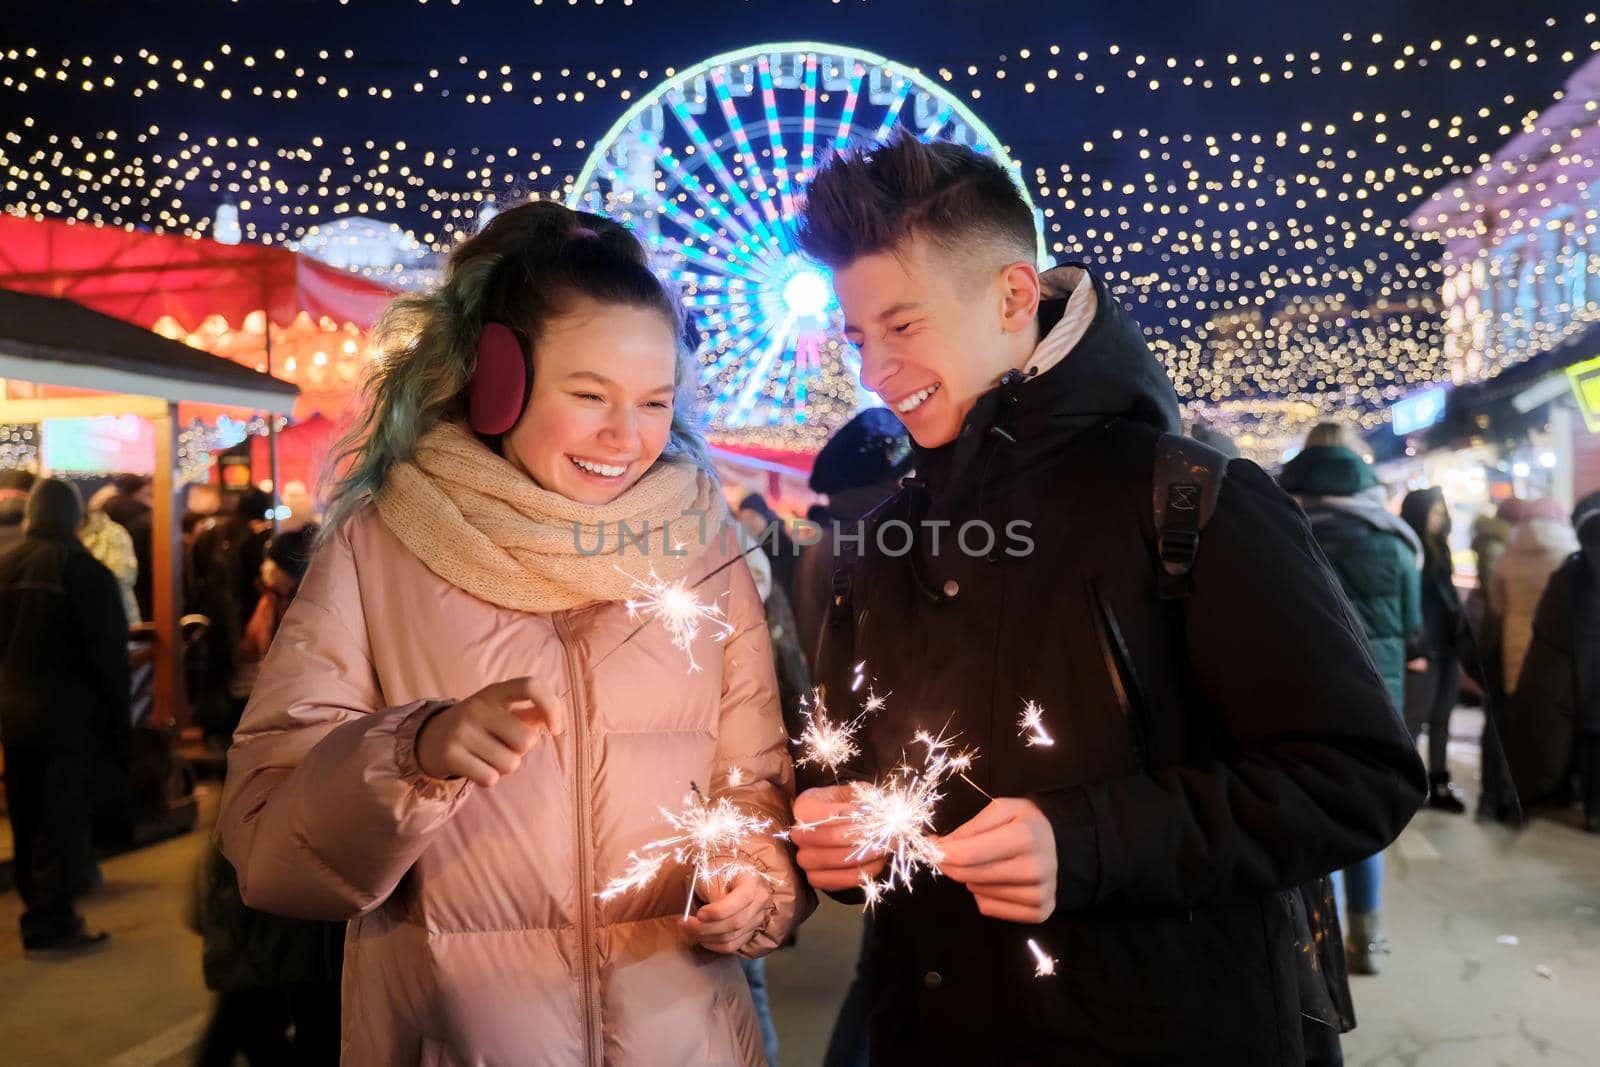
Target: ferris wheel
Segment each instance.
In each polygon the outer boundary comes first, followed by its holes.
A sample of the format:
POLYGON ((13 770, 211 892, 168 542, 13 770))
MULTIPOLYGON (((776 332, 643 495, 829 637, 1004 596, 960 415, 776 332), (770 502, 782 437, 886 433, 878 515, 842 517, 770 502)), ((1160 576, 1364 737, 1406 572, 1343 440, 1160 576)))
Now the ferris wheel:
POLYGON ((960 101, 923 75, 868 52, 829 43, 761 44, 717 56, 673 76, 635 103, 594 147, 567 200, 569 206, 618 218, 651 246, 658 272, 676 284, 703 341, 699 350, 700 396, 712 434, 722 438, 789 449, 818 447, 832 430, 874 399, 858 393, 858 358, 844 337, 829 272, 799 252, 792 233, 800 191, 829 152, 886 139, 899 126, 923 139, 958 142, 1000 160, 1011 172, 1026 199, 1027 189, 994 133, 960 101))

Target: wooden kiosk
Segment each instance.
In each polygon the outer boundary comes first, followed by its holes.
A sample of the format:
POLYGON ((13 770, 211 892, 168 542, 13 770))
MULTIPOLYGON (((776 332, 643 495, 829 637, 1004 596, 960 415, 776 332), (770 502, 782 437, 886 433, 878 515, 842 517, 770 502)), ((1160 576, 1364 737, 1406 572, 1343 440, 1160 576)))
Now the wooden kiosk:
POLYGON ((178 464, 179 404, 196 404, 233 409, 240 414, 289 415, 300 391, 293 385, 65 300, 0 290, 0 423, 36 423, 56 418, 134 415, 154 423, 156 450, 152 528, 152 580, 155 638, 153 725, 183 724, 186 717, 179 624, 182 601, 182 579, 178 464))

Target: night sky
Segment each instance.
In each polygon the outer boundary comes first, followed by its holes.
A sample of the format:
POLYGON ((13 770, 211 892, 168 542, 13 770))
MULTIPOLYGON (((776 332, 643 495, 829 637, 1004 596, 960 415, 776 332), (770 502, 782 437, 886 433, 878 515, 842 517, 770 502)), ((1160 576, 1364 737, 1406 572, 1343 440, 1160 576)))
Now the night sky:
MULTIPOLYGON (((1436 248, 1398 225, 1430 193, 1508 139, 1500 130, 1545 107, 1600 36, 1582 4, 1489 2, 1305 4, 1243 0, 1181 3, 777 2, 769 3, 558 0, 391 0, 245 0, 241 2, 11 3, 0 31, 0 123, 8 209, 203 233, 224 195, 242 203, 247 239, 293 240, 309 223, 362 209, 441 249, 472 224, 479 197, 558 192, 626 105, 665 76, 715 53, 762 41, 811 40, 859 46, 923 71, 970 105, 1010 147, 1040 206, 1051 210, 1047 238, 1061 259, 1085 258, 1106 272, 1131 301, 1191 397, 1301 396, 1339 369, 1351 400, 1365 404, 1441 373, 1432 356, 1384 351, 1333 337, 1325 354, 1217 350, 1215 316, 1232 311, 1272 314, 1293 300, 1330 299, 1358 309, 1381 299, 1422 301, 1437 292, 1436 248), (488 90, 489 105, 465 99, 488 90)), ((1421 325, 1407 335, 1420 349, 1434 346, 1421 325)))

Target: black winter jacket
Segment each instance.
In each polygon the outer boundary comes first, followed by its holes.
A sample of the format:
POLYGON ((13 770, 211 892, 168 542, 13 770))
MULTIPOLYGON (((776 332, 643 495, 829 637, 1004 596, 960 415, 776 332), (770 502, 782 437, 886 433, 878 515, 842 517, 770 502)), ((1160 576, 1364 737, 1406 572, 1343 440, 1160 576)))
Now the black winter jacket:
POLYGON ((75 538, 29 536, 0 558, 0 743, 8 748, 86 751, 91 739, 97 740, 111 757, 125 767, 131 758, 130 673, 127 649, 128 626, 117 581, 75 538))
POLYGON ((1600 566, 1600 520, 1591 520, 1580 529, 1582 549, 1568 558, 1550 577, 1535 610, 1532 637, 1507 714, 1504 728, 1506 755, 1518 793, 1528 805, 1562 799, 1572 767, 1574 740, 1579 735, 1600 736, 1600 566))
MULTIPOLYGON (((817 678, 845 713, 857 661, 889 705, 866 723, 855 774, 876 778, 898 765, 916 729, 947 729, 982 752, 970 776, 992 795, 1033 797, 1053 824, 1059 868, 1056 913, 1039 927, 985 919, 962 884, 927 876, 877 906, 872 1019, 873 1063, 1127 1064, 1138 1063, 1300 1064, 1304 1059, 1297 968, 1317 947, 1296 940, 1305 923, 1298 887, 1383 849, 1409 820, 1425 793, 1425 773, 1352 614, 1296 506, 1251 462, 1233 460, 1200 547, 1187 600, 1158 600, 1151 471, 1158 437, 1178 426, 1174 393, 1131 318, 1096 278, 1097 311, 1088 332, 1063 362, 1031 382, 1012 378, 978 400, 956 442, 917 455, 917 477, 873 516, 845 597, 823 628, 817 678), (980 518, 1000 533, 997 549, 973 558, 954 548, 960 525, 980 518), (1028 747, 1017 719, 1028 699, 1042 703, 1055 746, 1028 747), (917 542, 909 555, 889 555, 875 534, 896 518, 913 524, 917 542), (1055 977, 1035 978, 1029 937, 1061 962, 1055 977), (1034 551, 1021 557, 1004 531, 1023 521, 1034 551), (926 522, 948 521, 936 556, 926 522)), ((936 829, 948 833, 987 802, 957 779, 947 787, 936 829)), ((1060 300, 1040 310, 1047 330, 1065 310, 1060 300)), ((906 538, 897 527, 883 539, 895 551, 906 538)))

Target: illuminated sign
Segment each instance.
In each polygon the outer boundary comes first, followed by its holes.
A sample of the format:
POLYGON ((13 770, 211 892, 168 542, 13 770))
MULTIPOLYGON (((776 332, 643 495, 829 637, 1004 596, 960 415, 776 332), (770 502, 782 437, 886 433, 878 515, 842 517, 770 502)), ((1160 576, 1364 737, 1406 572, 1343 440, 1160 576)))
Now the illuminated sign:
POLYGON ((1590 432, 1600 432, 1600 356, 1567 367, 1566 372, 1571 389, 1590 432))
POLYGON ((1393 434, 1404 437, 1438 423, 1445 415, 1449 387, 1440 385, 1413 394, 1398 401, 1390 407, 1393 434))
POLYGON ((46 419, 41 424, 40 462, 44 469, 52 472, 153 474, 156 466, 156 441, 154 425, 146 419, 133 415, 46 419))

